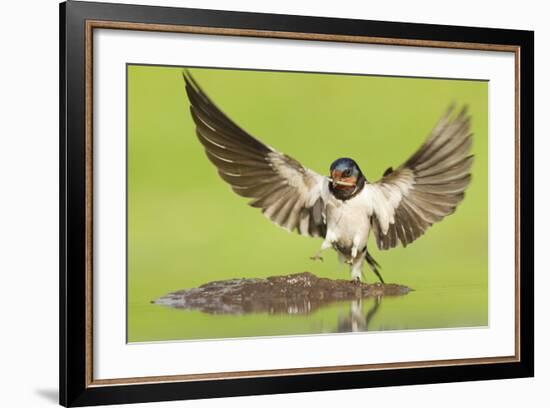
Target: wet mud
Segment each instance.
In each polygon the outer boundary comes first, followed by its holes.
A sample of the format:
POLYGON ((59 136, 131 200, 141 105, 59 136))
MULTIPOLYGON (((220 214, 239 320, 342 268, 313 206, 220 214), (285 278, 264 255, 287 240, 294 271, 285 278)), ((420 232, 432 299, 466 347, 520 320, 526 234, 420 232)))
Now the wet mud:
POLYGON ((320 278, 309 272, 304 272, 282 276, 275 276, 262 279, 234 279, 210 282, 195 288, 181 290, 167 294, 153 301, 152 303, 180 309, 196 310, 211 314, 239 314, 258 313, 281 314, 308 314, 328 304, 341 301, 349 301, 356 302, 365 298, 376 297, 378 305, 380 297, 387 296, 404 296, 412 290, 404 285, 394 284, 368 283, 320 278))

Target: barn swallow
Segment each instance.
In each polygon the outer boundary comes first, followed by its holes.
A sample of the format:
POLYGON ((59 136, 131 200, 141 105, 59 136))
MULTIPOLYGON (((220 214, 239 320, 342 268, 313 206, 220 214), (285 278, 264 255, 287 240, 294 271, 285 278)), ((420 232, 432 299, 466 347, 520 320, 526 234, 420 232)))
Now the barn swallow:
POLYGON ((260 209, 267 218, 289 231, 296 231, 302 235, 323 238, 323 243, 312 259, 321 260, 321 252, 332 247, 337 252, 340 260, 349 264, 352 280, 361 281, 365 261, 383 284, 378 264, 367 250, 367 242, 371 231, 380 250, 387 250, 401 245, 406 246, 424 234, 429 227, 454 212, 458 204, 464 199, 465 191, 471 180, 470 170, 472 165, 470 119, 465 107, 456 115, 453 106, 444 114, 425 141, 407 161, 396 169, 388 168, 380 180, 370 183, 352 158, 339 158, 331 164, 327 177, 305 167, 296 160, 265 144, 238 126, 213 103, 188 71, 183 73, 192 118, 196 126, 196 135, 204 147, 207 156, 217 169, 219 175, 238 195, 251 199, 249 205, 260 209))

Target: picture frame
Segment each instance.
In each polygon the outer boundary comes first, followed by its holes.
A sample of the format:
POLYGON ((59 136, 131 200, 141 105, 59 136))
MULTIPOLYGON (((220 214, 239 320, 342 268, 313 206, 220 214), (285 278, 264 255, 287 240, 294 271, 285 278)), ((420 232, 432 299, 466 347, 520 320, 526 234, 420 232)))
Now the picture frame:
POLYGON ((69 1, 60 5, 60 401, 63 406, 80 406, 329 390, 526 377, 534 376, 534 165, 534 32, 528 31, 312 17, 69 1), (300 41, 333 45, 362 44, 384 47, 404 47, 411 50, 458 50, 509 53, 514 57, 514 162, 507 164, 513 169, 514 213, 514 297, 509 299, 514 309, 514 351, 511 355, 449 359, 400 361, 385 363, 290 367, 282 369, 227 371, 178 375, 128 376, 121 378, 97 378, 94 374, 94 353, 98 353, 97 335, 94 331, 94 303, 99 301, 94 290, 94 249, 98 244, 94 231, 94 170, 100 163, 94 148, 94 110, 98 109, 94 96, 94 37, 98 30, 116 30, 122 32, 163 33, 210 36, 214 38, 260 38, 266 40, 300 41))

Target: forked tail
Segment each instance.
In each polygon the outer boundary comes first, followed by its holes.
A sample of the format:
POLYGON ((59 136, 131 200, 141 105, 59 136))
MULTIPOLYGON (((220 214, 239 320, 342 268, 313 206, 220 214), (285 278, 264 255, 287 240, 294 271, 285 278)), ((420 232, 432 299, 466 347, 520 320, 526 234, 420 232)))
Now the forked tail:
POLYGON ((379 279, 381 283, 385 283, 379 271, 379 267, 381 270, 381 266, 378 263, 371 255, 366 248, 366 253, 365 258, 371 269, 376 275, 379 279))

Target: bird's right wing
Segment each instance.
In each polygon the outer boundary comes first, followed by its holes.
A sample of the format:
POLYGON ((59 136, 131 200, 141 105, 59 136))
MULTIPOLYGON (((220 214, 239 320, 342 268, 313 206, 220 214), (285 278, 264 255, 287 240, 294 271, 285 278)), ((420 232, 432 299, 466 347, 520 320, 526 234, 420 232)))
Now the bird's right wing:
POLYGON ((297 230, 300 234, 317 237, 324 237, 326 233, 325 202, 328 189, 328 179, 306 168, 294 159, 273 149, 247 133, 226 116, 208 97, 188 72, 184 72, 187 94, 191 104, 190 111, 196 126, 196 134, 205 149, 206 155, 216 167, 221 178, 229 184, 234 191, 241 196, 253 199, 249 204, 254 207, 260 208, 265 215, 276 224, 290 231, 297 230))

